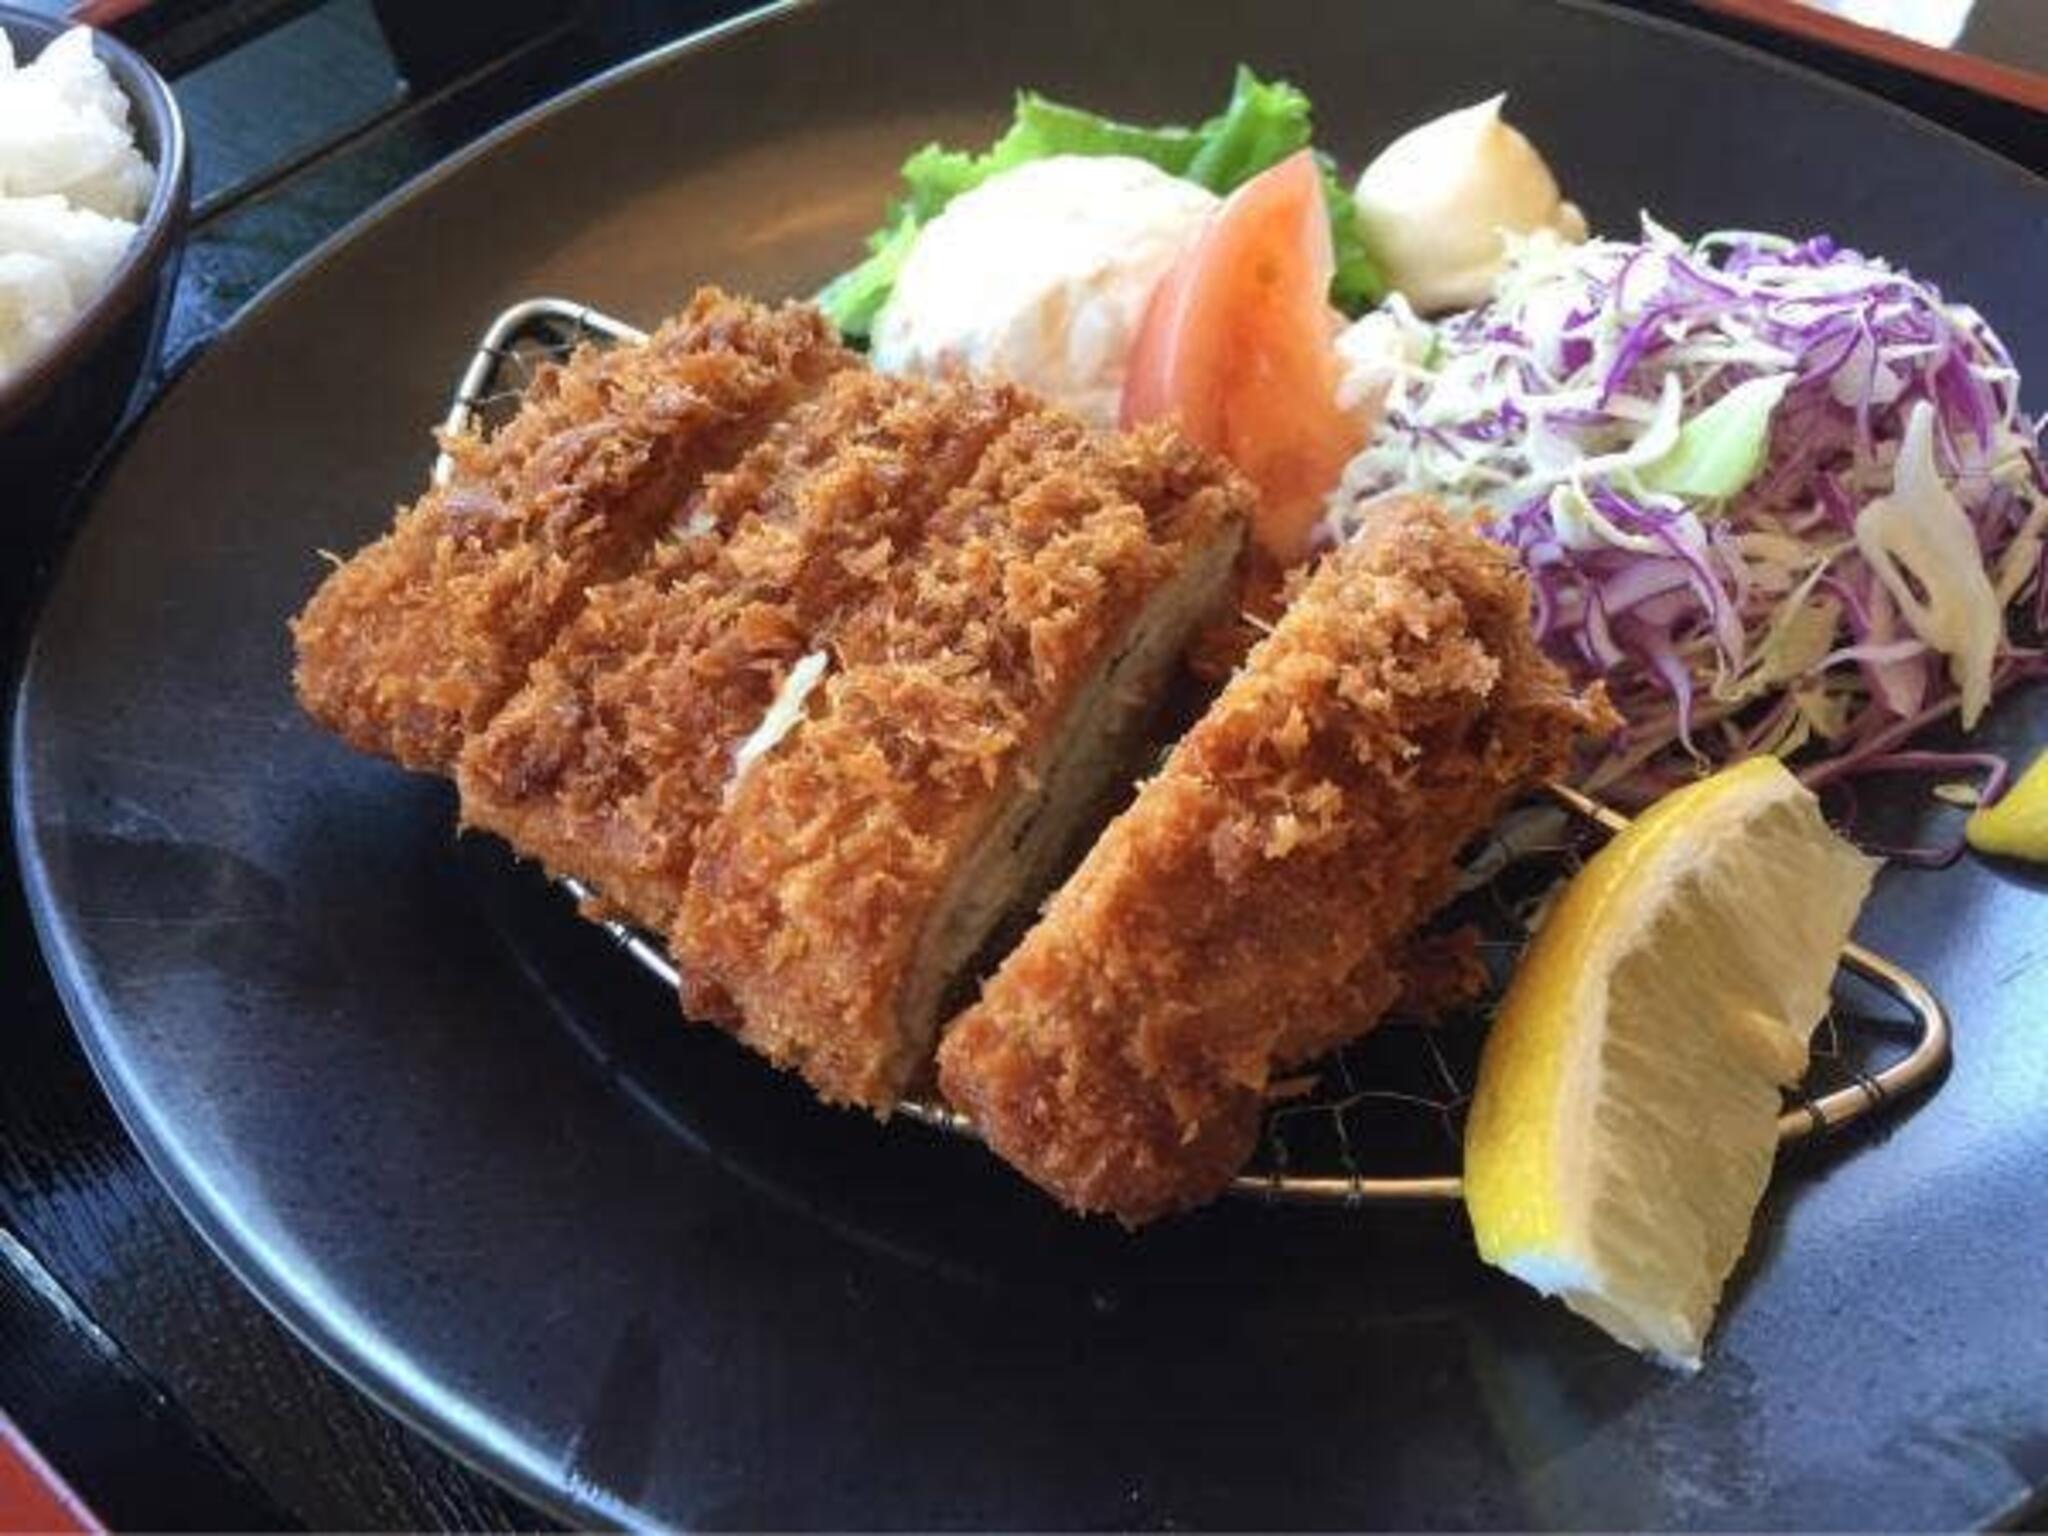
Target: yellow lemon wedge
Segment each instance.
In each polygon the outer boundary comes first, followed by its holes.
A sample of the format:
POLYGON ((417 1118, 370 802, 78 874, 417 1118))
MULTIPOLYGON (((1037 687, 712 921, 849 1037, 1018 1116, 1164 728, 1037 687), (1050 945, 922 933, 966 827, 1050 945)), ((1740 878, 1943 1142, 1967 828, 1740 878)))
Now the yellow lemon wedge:
POLYGON ((1827 1010, 1837 960, 1878 867, 1825 825, 1815 798, 1773 757, 1735 765, 1668 796, 1603 847, 1560 893, 1520 963, 1485 1045, 1465 1140, 1464 1194, 1481 1256, 1586 1317, 1629 1346, 1695 1369, 1724 1284, 1742 1252, 1774 1158, 1782 1090, 1804 1075, 1812 1032, 1827 1010))
POLYGON ((1965 836, 1970 846, 1981 853, 2048 862, 2048 751, 2043 751, 2022 776, 1996 803, 1972 813, 1965 825, 1965 836))

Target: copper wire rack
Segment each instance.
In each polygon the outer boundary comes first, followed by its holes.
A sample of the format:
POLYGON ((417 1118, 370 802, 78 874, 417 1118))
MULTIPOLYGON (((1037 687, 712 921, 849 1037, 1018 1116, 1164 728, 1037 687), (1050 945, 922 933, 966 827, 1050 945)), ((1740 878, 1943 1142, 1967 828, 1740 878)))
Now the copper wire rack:
MULTIPOLYGON (((1550 785, 1544 798, 1518 810, 1466 856, 1459 892, 1439 924, 1473 929, 1489 985, 1480 999, 1434 1019, 1392 1018, 1362 1040, 1286 1080, 1269 1104, 1258 1152, 1231 1186, 1238 1196, 1308 1206, 1456 1202, 1463 1194, 1457 1169, 1463 1122, 1487 1021, 1551 890, 1627 819, 1566 785, 1550 785)), ((1884 1112, 1937 1079, 1949 1057, 1951 1033, 1945 1010, 1922 981, 1884 957, 1851 943, 1842 952, 1832 1007, 1816 1034, 1809 1073, 1787 1100, 1778 1125, 1781 1146, 1829 1135, 1884 1112)), ((446 433, 495 428, 512 414, 535 367, 585 346, 643 340, 644 332, 585 306, 550 297, 514 304, 491 322, 464 370, 443 424, 446 433)), ((658 938, 616 921, 601 922, 623 952, 672 989, 680 975, 658 938)), ((972 1122, 939 1101, 901 1104, 902 1113, 945 1132, 973 1136, 972 1122)), ((582 905, 597 894, 566 878, 558 883, 582 905)), ((434 467, 437 482, 453 471, 445 452, 434 467)))

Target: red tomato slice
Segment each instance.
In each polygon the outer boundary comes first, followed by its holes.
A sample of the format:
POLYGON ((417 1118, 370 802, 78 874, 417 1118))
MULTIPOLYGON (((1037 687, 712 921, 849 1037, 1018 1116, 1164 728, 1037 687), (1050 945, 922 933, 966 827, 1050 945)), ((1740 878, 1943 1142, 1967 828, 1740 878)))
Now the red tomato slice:
POLYGON ((1154 290, 1134 346, 1121 401, 1121 419, 1126 426, 1172 416, 1190 438, 1229 457, 1260 491, 1260 506, 1254 533, 1257 544, 1284 565, 1304 558, 1325 498, 1369 432, 1365 414, 1342 411, 1335 400, 1340 368, 1332 343, 1339 320, 1326 299, 1335 261, 1320 175, 1309 151, 1302 151, 1238 188, 1154 290))

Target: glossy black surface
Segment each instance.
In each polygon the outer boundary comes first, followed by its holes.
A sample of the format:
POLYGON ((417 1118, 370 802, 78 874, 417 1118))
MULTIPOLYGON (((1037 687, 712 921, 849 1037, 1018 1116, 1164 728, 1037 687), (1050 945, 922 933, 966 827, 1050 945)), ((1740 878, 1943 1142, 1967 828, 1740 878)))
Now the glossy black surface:
MULTIPOLYGON (((1689 24, 1712 26, 1717 32, 1791 62, 1828 73, 1965 134, 2038 171, 2048 159, 2048 114, 1929 74, 1904 69, 1868 55, 1711 9, 1714 0, 1625 0, 1632 8, 1689 24)), ((1956 48, 2010 68, 2035 69, 2048 45, 2048 30, 2036 0, 1979 0, 1969 7, 1968 28, 1956 48)))
MULTIPOLYGON (((233 1276, 178 1211, 125 1132, 88 1066, 46 974, 18 879, 0 881, 0 1004, 7 1020, 0 1084, 0 1241, 10 1232, 58 1289, 0 1286, 0 1334, 85 1338, 57 1370, 16 1349, 0 1368, 0 1402, 86 1497, 125 1526, 353 1529, 533 1529, 543 1517, 392 1420, 298 1343, 233 1276), (107 1404, 137 1394, 192 1423, 193 1437, 125 1435, 107 1404), (188 1493, 208 1478, 262 1490, 235 1519, 224 1489, 202 1519, 188 1493)), ((415 98, 387 122, 237 196, 230 207, 195 211, 164 359, 176 371, 256 289, 380 195, 547 95, 734 9, 726 0, 607 0, 583 7, 575 33, 498 58, 503 41, 464 11, 444 14, 444 23, 479 45, 460 83, 415 98)), ((336 25, 355 37, 350 0, 331 0, 297 24, 290 46, 313 55, 294 69, 265 68, 253 54, 236 54, 196 81, 141 38, 182 96, 197 176, 229 164, 242 176, 302 151, 305 115, 339 119, 330 97, 356 94, 325 70, 336 25)), ((12 524, 0 566, 0 639, 9 678, 46 553, 12 524)), ((40 481, 0 477, 1 500, 45 530, 61 525, 84 459, 54 462, 40 481)), ((10 827, 0 822, 1 864, 16 868, 10 827)))
MULTIPOLYGON (((1219 1210, 1135 1239, 1065 1221, 968 1147, 820 1111, 717 1037, 681 1030, 666 1000, 489 845, 454 842, 446 791, 349 756, 291 710, 281 622, 318 574, 313 549, 360 540, 417 483, 448 376, 499 303, 550 288, 646 319, 702 276, 799 291, 841 261, 907 143, 992 126, 1020 80, 1138 114, 1201 111, 1238 57, 1300 79, 1321 103, 1327 141, 1356 159, 1404 121, 1503 84, 1597 221, 1616 227, 1645 201, 1673 223, 1815 225, 1896 253, 1997 316, 2023 362, 2048 366, 2048 316, 2032 298, 2048 235, 2041 185, 1901 117, 1675 36, 1520 0, 1355 9, 1129 6, 982 17, 965 30, 949 7, 828 6, 644 69, 455 169, 261 305, 166 397, 104 486, 41 623, 17 721, 17 828, 54 968, 124 1115, 193 1216, 275 1306, 371 1389, 560 1508, 706 1524, 1960 1523, 1994 1518, 2048 1478, 2048 1256, 2041 1247, 2048 1028, 2035 1001, 2048 946, 2039 892, 1984 867, 1887 879, 1866 934, 1926 971, 1960 1018, 1957 1070, 1880 1143, 1801 1160, 1775 1195, 1758 1255, 1705 1378, 1686 1384, 1635 1362, 1475 1265, 1455 1217, 1219 1210)), ((2000 728, 2039 739, 2040 710, 2000 728)))

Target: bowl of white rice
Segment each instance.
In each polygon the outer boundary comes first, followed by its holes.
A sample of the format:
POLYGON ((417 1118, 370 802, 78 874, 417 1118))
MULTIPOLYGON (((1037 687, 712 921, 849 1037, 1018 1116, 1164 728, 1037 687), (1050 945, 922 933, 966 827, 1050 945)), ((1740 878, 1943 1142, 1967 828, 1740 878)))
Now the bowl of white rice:
MULTIPOLYGON (((0 5, 0 483, 26 485, 87 463, 103 445, 156 354, 176 278, 190 196, 185 136, 171 89, 139 55, 106 35, 0 5)), ((9 524, 35 509, 3 505, 0 515, 9 524)))

